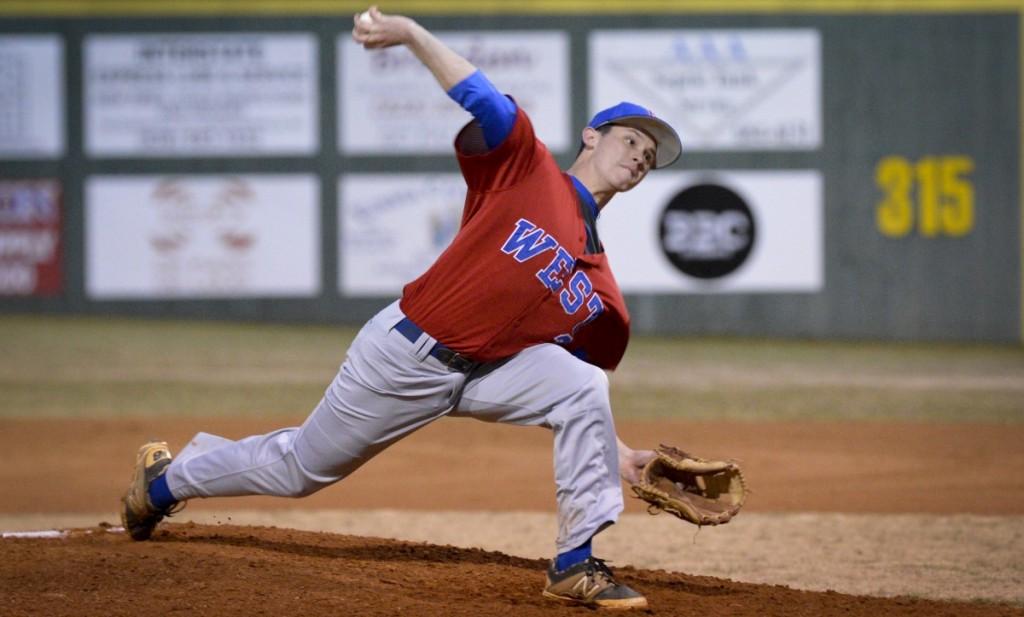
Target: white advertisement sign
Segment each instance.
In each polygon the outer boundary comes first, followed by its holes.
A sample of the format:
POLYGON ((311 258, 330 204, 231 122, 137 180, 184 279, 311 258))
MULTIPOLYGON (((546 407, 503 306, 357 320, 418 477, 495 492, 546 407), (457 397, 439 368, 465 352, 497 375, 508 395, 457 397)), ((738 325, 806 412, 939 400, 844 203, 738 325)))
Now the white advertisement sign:
MULTIPOLYGON (((346 154, 434 154, 451 152, 455 135, 472 117, 444 93, 430 72, 404 46, 366 51, 345 34, 338 38, 339 149, 346 154)), ((568 34, 560 31, 500 32, 471 34, 440 32, 438 36, 482 71, 500 91, 511 96, 529 115, 539 138, 554 152, 564 151, 577 141, 571 134, 568 59, 568 34)))
POLYGON ((102 176, 90 178, 86 184, 85 278, 87 295, 92 299, 125 299, 274 297, 310 297, 320 292, 320 215, 318 179, 311 175, 219 176, 102 176))
POLYGON ((589 73, 591 113, 627 99, 646 106, 675 127, 686 150, 807 150, 820 148, 822 139, 820 35, 815 29, 693 30, 594 31, 589 38, 590 68, 589 73))
POLYGON ((63 40, 54 35, 1 35, 0 40, 0 158, 59 158, 65 150, 63 40))
POLYGON ((213 34, 89 35, 84 42, 84 80, 85 149, 91 156, 134 157, 217 155, 246 156, 279 155, 308 155, 318 151, 318 66, 316 37, 310 34, 213 34))
POLYGON ((459 174, 350 174, 341 179, 339 191, 339 259, 341 263, 339 286, 344 296, 398 296, 403 286, 424 272, 450 243, 460 225, 466 190, 465 182, 459 174))
POLYGON ((599 232, 620 287, 625 292, 648 293, 777 293, 822 291, 824 283, 824 235, 822 179, 819 171, 726 171, 681 173, 659 172, 651 175, 633 190, 617 196, 603 211, 599 219, 599 232))

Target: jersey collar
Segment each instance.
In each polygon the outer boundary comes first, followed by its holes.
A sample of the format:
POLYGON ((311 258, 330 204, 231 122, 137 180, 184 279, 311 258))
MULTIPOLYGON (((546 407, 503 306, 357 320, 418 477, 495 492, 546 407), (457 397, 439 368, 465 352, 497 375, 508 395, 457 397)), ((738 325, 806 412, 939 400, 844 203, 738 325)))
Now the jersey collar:
POLYGON ((600 211, 593 196, 583 183, 570 174, 569 176, 571 179, 582 201, 589 209, 595 219, 599 216, 600 211))

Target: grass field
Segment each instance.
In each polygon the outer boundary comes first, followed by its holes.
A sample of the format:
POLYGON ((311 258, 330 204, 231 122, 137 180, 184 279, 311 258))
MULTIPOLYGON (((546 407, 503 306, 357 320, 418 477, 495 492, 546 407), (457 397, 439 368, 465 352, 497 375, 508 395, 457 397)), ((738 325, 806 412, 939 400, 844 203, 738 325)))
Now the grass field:
MULTIPOLYGON (((768 420, 823 419, 1024 423, 1024 348, 1018 346, 836 342, 634 337, 623 364, 611 377, 616 416, 625 419, 663 418, 768 420)), ((356 330, 347 327, 150 320, 88 317, 0 316, 0 396, 2 417, 137 416, 176 414, 194 416, 229 415, 304 415, 317 401, 338 367, 356 330)))

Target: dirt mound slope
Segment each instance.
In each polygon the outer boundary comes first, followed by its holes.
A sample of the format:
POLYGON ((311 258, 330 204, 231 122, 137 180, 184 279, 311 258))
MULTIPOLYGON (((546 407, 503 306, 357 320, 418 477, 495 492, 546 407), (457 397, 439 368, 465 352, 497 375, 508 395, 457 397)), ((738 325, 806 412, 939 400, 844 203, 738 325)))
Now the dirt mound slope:
MULTIPOLYGON (((165 524, 150 542, 139 543, 105 529, 76 530, 64 539, 0 539, 0 611, 5 615, 132 615, 147 614, 190 615, 394 615, 441 616, 470 615, 589 615, 585 609, 562 606, 540 596, 545 562, 476 549, 274 528, 188 524, 165 524)), ((953 603, 907 598, 877 598, 804 591, 668 572, 622 568, 617 570, 620 579, 647 594, 653 615, 841 615, 970 616, 1024 615, 1019 607, 980 603, 953 603)))

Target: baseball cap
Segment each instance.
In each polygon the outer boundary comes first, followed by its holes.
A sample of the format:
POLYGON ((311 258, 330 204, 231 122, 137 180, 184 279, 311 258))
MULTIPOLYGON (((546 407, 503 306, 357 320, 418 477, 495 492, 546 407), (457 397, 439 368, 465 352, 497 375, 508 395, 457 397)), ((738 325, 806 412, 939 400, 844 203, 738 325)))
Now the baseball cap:
POLYGON ((618 104, 598 112, 591 120, 587 126, 596 129, 606 125, 621 125, 639 129, 650 135, 655 141, 657 145, 656 159, 654 168, 660 168, 670 165, 678 159, 681 153, 681 142, 675 130, 666 122, 655 116, 653 112, 643 106, 629 102, 620 102, 618 104))

